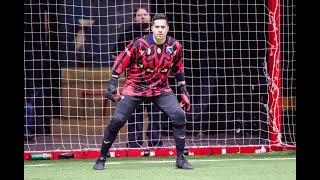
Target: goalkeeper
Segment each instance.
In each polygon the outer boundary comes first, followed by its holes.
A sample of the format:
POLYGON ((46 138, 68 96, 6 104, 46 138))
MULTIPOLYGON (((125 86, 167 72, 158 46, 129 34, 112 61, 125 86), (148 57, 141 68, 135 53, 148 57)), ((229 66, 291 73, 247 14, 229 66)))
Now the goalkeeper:
POLYGON ((167 35, 169 28, 168 18, 162 14, 157 14, 152 18, 151 27, 152 33, 136 39, 132 40, 116 59, 112 69, 112 76, 110 80, 109 85, 106 91, 106 97, 114 102, 118 101, 114 114, 104 133, 100 154, 93 167, 96 170, 103 170, 104 168, 107 155, 119 131, 125 124, 127 120, 132 114, 137 106, 142 102, 146 101, 150 101, 156 104, 173 122, 173 134, 176 145, 176 153, 177 157, 175 167, 183 169, 193 169, 192 165, 186 160, 183 152, 185 147, 186 131, 186 119, 185 112, 181 107, 185 106, 188 112, 190 109, 190 98, 186 86, 184 74, 184 69, 182 61, 182 46, 177 40, 167 35), (168 77, 170 74, 175 76, 181 94, 182 100, 179 105, 177 98, 169 86, 168 77), (118 77, 128 67, 126 81, 122 90, 121 97, 117 89, 118 77))

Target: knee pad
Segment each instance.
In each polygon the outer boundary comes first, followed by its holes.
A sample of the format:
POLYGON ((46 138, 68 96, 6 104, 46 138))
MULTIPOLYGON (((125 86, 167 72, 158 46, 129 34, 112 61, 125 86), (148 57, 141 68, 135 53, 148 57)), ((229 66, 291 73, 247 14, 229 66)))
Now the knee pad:
POLYGON ((186 119, 185 112, 180 108, 176 111, 175 111, 172 118, 174 125, 181 126, 186 124, 186 119))
POLYGON ((116 132, 118 132, 125 124, 127 120, 127 118, 123 115, 119 113, 116 113, 111 119, 109 126, 110 130, 116 132))

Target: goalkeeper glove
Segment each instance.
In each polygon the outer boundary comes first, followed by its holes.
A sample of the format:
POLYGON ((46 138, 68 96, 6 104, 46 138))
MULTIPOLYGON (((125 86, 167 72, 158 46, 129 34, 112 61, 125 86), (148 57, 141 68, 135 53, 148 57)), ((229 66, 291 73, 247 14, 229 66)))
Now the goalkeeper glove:
POLYGON ((107 87, 105 95, 106 97, 107 98, 113 102, 115 102, 119 100, 120 98, 120 94, 117 88, 118 78, 119 77, 112 76, 112 78, 110 80, 108 88, 107 87))
POLYGON ((180 103, 180 106, 183 107, 185 106, 187 109, 188 112, 191 108, 190 103, 190 97, 189 92, 188 92, 185 84, 183 84, 179 86, 180 93, 182 100, 180 103))

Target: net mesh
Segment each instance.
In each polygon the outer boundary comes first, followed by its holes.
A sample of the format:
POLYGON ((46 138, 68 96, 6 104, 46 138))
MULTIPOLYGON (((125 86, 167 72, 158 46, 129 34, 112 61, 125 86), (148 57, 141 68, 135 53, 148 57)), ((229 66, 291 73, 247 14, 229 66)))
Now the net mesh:
MULTIPOLYGON (((24 146, 26 151, 51 150, 92 149, 100 148, 104 130, 110 120, 116 104, 104 98, 104 91, 110 78, 113 61, 111 54, 119 36, 133 23, 132 14, 133 9, 142 4, 148 5, 151 15, 158 13, 165 13, 169 19, 170 27, 169 35, 178 40, 183 45, 184 62, 187 86, 191 96, 192 110, 186 113, 187 119, 187 146, 256 145, 268 145, 270 141, 270 96, 268 80, 270 42, 268 38, 272 32, 268 28, 272 14, 267 0, 219 0, 211 1, 205 0, 197 1, 175 0, 138 0, 108 1, 90 0, 64 0, 56 1, 44 0, 38 1, 28 0, 24 2, 25 32, 24 38, 25 90, 25 139, 24 146)), ((295 63, 296 27, 296 0, 287 0, 280 3, 280 41, 280 45, 281 77, 280 96, 275 98, 282 99, 281 112, 281 139, 283 144, 295 145, 296 125, 295 115, 296 69, 295 63)), ((132 137, 142 136, 142 147, 148 147, 149 133, 159 133, 164 147, 171 147, 175 145, 172 135, 172 122, 164 113, 149 108, 151 103, 144 103, 141 111, 136 113, 135 118, 144 117, 143 122, 139 122, 143 128, 134 132, 128 132, 128 126, 136 126, 129 123, 122 128, 113 146, 115 148, 124 148, 129 141, 128 134, 132 137), (160 127, 156 130, 148 130, 150 120, 160 127)), ((171 87, 178 96, 175 79, 169 76, 171 87)), ((125 79, 123 73, 119 83, 121 89, 125 79)), ((158 141, 157 136, 150 139, 158 141)))

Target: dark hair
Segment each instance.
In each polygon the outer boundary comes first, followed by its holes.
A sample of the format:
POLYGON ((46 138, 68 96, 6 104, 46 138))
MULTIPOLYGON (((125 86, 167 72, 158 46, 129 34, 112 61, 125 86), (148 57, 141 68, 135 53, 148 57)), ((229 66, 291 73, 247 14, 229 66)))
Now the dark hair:
POLYGON ((161 19, 166 20, 167 24, 168 25, 169 25, 168 18, 167 19, 166 15, 162 14, 157 14, 152 17, 152 20, 151 24, 153 25, 155 20, 157 20, 161 19))
POLYGON ((137 13, 137 12, 139 9, 143 9, 147 11, 149 14, 149 10, 147 5, 140 5, 141 6, 137 6, 135 9, 134 7, 133 13, 133 17, 136 17, 137 13))

